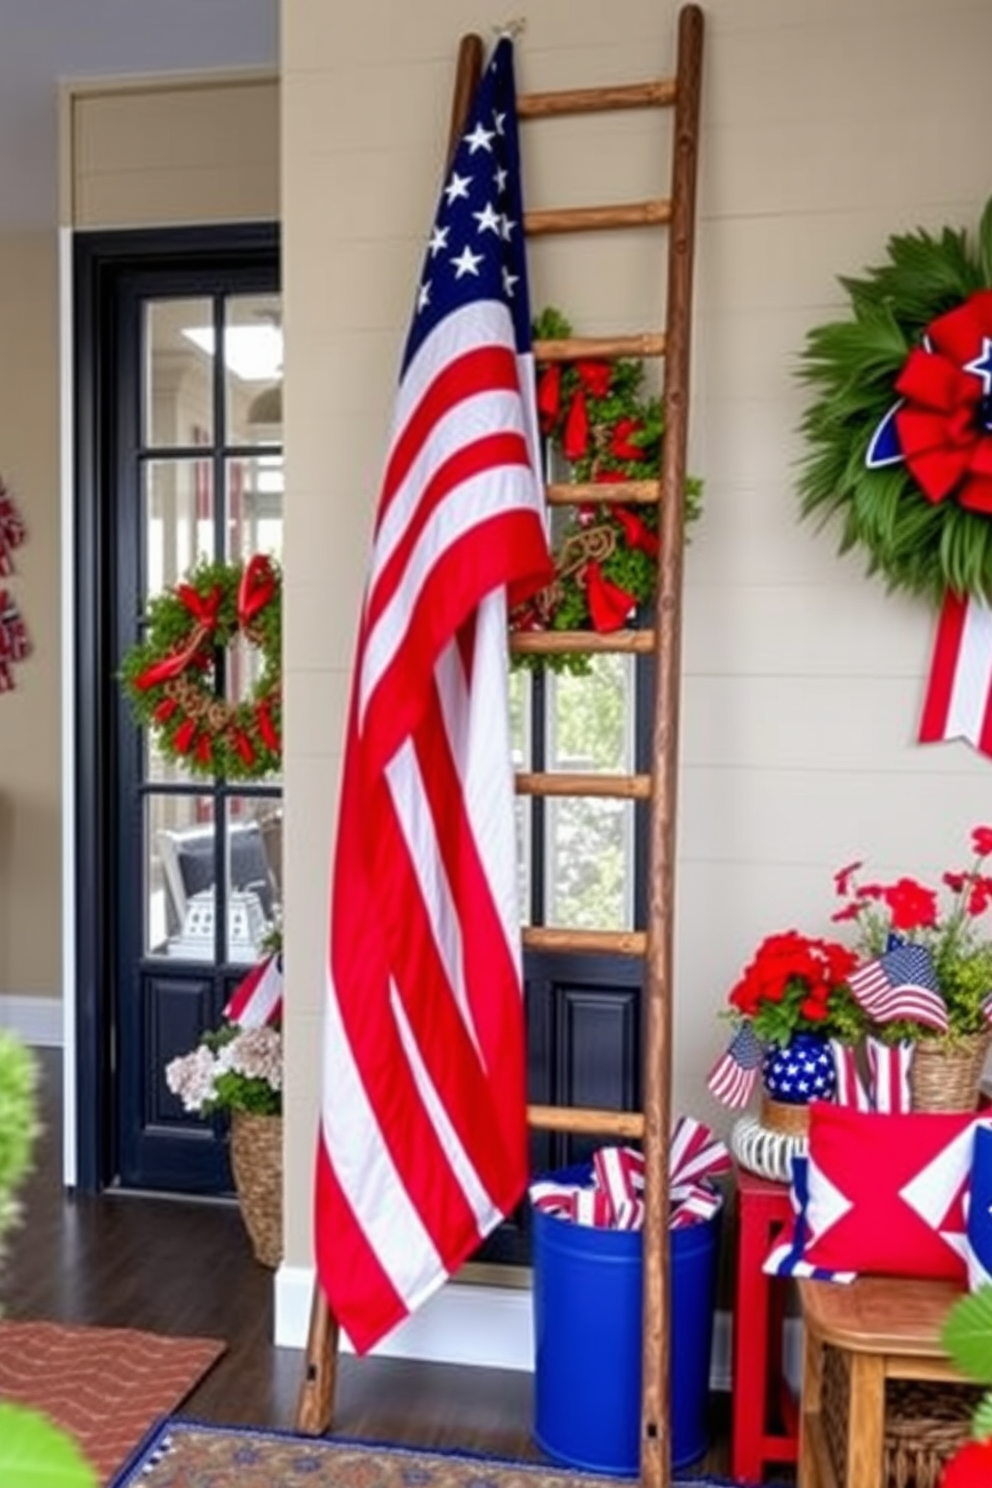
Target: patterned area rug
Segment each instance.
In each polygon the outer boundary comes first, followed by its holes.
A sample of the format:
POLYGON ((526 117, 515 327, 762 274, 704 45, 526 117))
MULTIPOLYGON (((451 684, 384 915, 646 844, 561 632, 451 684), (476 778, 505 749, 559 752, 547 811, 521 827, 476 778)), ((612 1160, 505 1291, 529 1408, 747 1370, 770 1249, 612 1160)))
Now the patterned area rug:
POLYGON ((114 1329, 0 1320, 0 1397, 40 1410, 73 1435, 104 1481, 109 1479, 162 1416, 175 1408, 223 1353, 227 1344, 216 1339, 167 1337, 128 1329, 114 1329))
MULTIPOLYGON (((114 1481, 110 1488, 235 1488, 391 1488, 584 1488, 616 1488, 616 1478, 599 1478, 533 1463, 511 1462, 478 1455, 431 1452, 321 1438, 317 1439, 282 1432, 220 1427, 174 1420, 162 1423, 114 1481)), ((690 1476, 679 1478, 672 1488, 711 1488, 722 1480, 690 1476)))

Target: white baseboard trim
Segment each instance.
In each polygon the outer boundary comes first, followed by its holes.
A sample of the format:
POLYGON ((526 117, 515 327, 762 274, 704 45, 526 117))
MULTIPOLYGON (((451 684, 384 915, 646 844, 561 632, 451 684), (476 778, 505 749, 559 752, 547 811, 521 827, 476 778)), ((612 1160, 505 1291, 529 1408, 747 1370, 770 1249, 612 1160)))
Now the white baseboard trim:
POLYGON ((63 1020, 64 1014, 62 998, 52 996, 37 996, 10 994, 0 994, 0 1027, 14 1032, 27 1044, 40 1047, 63 1047, 63 1020))
MULTIPOLYGON (((416 1314, 401 1325, 374 1351, 377 1356, 532 1372, 534 1367, 531 1291, 454 1282, 443 1288, 416 1314)), ((275 1344, 300 1350, 306 1347, 314 1274, 311 1268, 280 1266, 275 1279, 275 1344)), ((710 1381, 712 1390, 731 1389, 731 1319, 723 1310, 715 1316, 710 1381)), ((801 1374, 801 1324, 790 1317, 785 1324, 784 1373, 797 1393, 801 1374)), ((347 1340, 342 1339, 342 1350, 353 1352, 347 1340)))

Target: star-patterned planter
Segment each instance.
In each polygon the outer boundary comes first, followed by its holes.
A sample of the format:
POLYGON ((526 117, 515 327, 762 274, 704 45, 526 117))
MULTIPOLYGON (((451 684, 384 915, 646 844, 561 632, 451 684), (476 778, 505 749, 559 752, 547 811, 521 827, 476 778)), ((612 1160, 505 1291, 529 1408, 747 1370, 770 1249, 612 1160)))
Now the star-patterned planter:
POLYGON ((773 1100, 793 1105, 803 1105, 815 1100, 828 1100, 833 1097, 836 1087, 836 1070, 828 1041, 820 1035, 812 1032, 796 1032, 787 1046, 770 1048, 764 1058, 762 1073, 764 1088, 773 1100))

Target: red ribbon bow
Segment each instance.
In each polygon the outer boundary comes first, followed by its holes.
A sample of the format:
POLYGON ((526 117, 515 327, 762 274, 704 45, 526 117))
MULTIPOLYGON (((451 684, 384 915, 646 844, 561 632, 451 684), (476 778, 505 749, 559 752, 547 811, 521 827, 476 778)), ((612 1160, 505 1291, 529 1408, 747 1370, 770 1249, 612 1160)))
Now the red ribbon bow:
POLYGON ((253 618, 270 602, 276 591, 276 582, 270 559, 264 555, 255 554, 246 564, 241 577, 237 601, 238 622, 241 628, 246 629, 253 618))
POLYGON ((591 560, 586 565, 584 578, 590 614, 594 628, 601 633, 607 633, 621 628, 636 605, 636 598, 604 576, 598 562, 591 560))
POLYGON ((649 529, 642 518, 635 512, 617 505, 612 514, 623 528, 626 543, 629 548, 641 549, 650 558, 658 557, 659 545, 657 535, 649 529))
POLYGON ((196 622, 188 640, 181 649, 146 669, 135 681, 135 685, 142 690, 146 690, 181 674, 193 660, 205 640, 216 630, 222 595, 220 587, 215 585, 208 595, 203 596, 190 585, 184 583, 177 585, 175 592, 196 622))
POLYGON ((895 413, 896 429, 905 463, 928 500, 937 504, 952 495, 963 508, 992 514, 992 430, 989 415, 992 386, 992 289, 976 293, 958 307, 930 323, 925 332, 925 344, 912 350, 895 385, 905 402, 895 413))

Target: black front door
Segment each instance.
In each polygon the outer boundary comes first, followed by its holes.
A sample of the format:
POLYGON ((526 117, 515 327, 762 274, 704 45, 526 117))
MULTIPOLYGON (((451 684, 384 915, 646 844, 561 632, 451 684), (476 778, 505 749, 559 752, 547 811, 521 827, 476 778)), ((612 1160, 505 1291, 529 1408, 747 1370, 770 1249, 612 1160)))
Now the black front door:
MULTIPOLYGON (((122 658, 139 637, 148 599, 172 587, 201 561, 231 563, 261 552, 279 559, 282 545, 281 322, 277 237, 272 228, 80 236, 76 257, 78 484, 77 523, 77 916, 81 1183, 196 1193, 221 1193, 231 1188, 224 1128, 186 1114, 165 1083, 165 1064, 196 1046, 202 1031, 217 1024, 230 992, 259 956, 265 935, 281 918, 281 804, 279 782, 249 783, 194 777, 185 764, 164 757, 151 733, 137 728, 117 680, 122 658)), ((219 680, 227 697, 238 696, 258 658, 231 650, 219 680)))

